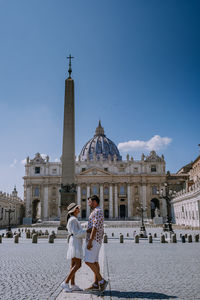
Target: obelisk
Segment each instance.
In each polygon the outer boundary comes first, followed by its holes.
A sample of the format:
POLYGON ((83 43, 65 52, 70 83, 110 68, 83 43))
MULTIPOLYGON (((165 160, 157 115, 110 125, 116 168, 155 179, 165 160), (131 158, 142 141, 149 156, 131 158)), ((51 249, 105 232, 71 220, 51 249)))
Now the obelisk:
POLYGON ((71 59, 73 58, 71 55, 68 57, 69 61, 69 69, 68 71, 69 75, 65 82, 65 90, 64 113, 63 136, 62 159, 61 157, 62 167, 61 187, 60 192, 60 205, 61 213, 59 230, 66 230, 67 208, 68 205, 73 202, 76 202, 76 197, 75 174, 75 121, 74 98, 74 81, 71 77, 72 70, 71 65, 71 59))

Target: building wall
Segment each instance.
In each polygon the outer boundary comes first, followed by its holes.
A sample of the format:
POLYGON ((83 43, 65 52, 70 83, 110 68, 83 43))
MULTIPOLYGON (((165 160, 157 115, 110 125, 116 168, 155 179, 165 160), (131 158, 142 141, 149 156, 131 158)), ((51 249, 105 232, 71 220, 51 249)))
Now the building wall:
MULTIPOLYGON (((160 200, 156 193, 163 185, 166 180, 164 156, 160 157, 153 151, 147 156, 142 155, 141 161, 130 160, 128 155, 126 161, 96 160, 76 161, 76 168, 77 198, 77 203, 81 205, 81 216, 83 219, 88 217, 90 210, 87 204, 87 199, 90 195, 95 194, 99 195, 101 205, 104 211, 105 218, 114 219, 123 218, 136 220, 140 219, 140 214, 137 209, 142 203, 146 208, 145 217, 152 220, 152 207, 151 200, 156 200, 159 205, 160 216, 166 217, 166 207, 165 200, 160 200)), ((59 197, 60 195, 59 191, 61 183, 61 162, 49 162, 49 157, 43 159, 38 152, 32 161, 28 158, 25 166, 24 187, 24 197, 26 205, 26 217, 31 218, 35 221, 39 219, 46 220, 54 220, 58 219, 60 215, 59 206, 60 201, 59 197)))
POLYGON ((15 189, 12 193, 13 194, 7 194, 0 191, 0 226, 1 228, 6 227, 8 226, 9 220, 9 215, 6 211, 11 208, 14 212, 11 213, 11 225, 17 225, 22 224, 22 220, 24 215, 24 203, 17 195, 17 193, 15 189))
POLYGON ((192 167, 189 172, 189 177, 186 183, 185 188, 178 192, 172 202, 174 218, 175 223, 178 225, 188 226, 195 227, 200 227, 200 157, 199 155, 192 165, 192 167))

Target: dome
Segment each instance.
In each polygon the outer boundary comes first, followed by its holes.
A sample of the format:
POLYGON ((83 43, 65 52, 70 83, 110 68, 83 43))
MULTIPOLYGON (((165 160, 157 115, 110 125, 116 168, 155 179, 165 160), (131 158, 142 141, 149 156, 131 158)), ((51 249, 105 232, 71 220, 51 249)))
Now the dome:
POLYGON ((96 159, 97 160, 101 160, 99 159, 106 160, 110 159, 113 160, 115 159, 121 162, 122 158, 117 147, 114 142, 107 138, 104 132, 104 130, 102 126, 101 127, 101 123, 99 120, 99 124, 96 129, 94 137, 87 142, 82 149, 79 158, 79 160, 84 161, 89 160, 91 161, 96 159))

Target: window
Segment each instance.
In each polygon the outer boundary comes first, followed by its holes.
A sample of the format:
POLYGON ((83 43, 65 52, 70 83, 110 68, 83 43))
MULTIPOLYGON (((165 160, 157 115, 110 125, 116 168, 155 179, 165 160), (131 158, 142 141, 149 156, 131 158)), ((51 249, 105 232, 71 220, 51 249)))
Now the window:
POLYGON ((134 169, 134 173, 138 173, 138 168, 136 166, 134 169))
POLYGON ((108 168, 104 168, 104 171, 108 171, 108 168))
POLYGON ((104 199, 104 202, 108 202, 108 199, 104 199))
POLYGON ((82 172, 84 172, 86 169, 87 168, 82 168, 82 172))
POLYGON ((184 206, 182 206, 182 212, 184 212, 184 206))
POLYGON ((108 195, 109 194, 109 190, 106 186, 104 189, 104 195, 108 195))
POLYGON ((86 200, 87 199, 82 199, 82 202, 85 202, 86 200))
POLYGON ((34 195, 35 197, 39 197, 39 188, 37 186, 34 190, 34 195))
POLYGON ((82 190, 81 188, 82 195, 86 195, 86 189, 84 187, 82 190))
POLYGON ((35 167, 35 174, 40 174, 40 167, 35 167))
POLYGON ((156 172, 156 165, 151 165, 151 172, 156 172))
POLYGON ((97 186, 93 186, 92 190, 93 192, 93 194, 97 195, 98 194, 98 190, 97 186))
POLYGON ((126 200, 124 199, 120 199, 121 202, 124 202, 126 200))
POLYGON ((124 195, 125 194, 125 190, 124 186, 120 186, 120 195, 124 195))
POLYGON ((153 195, 157 195, 157 186, 153 186, 152 189, 152 193, 153 195))
POLYGON ((53 169, 52 170, 52 174, 57 174, 57 169, 55 168, 53 169))

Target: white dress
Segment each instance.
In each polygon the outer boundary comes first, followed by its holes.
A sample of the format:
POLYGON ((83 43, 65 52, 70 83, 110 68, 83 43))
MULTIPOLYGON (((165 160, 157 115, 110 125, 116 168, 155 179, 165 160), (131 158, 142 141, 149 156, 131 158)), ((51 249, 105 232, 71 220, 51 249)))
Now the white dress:
POLYGON ((83 259, 83 248, 82 246, 83 242, 83 238, 85 238, 86 234, 86 230, 85 230, 82 228, 80 223, 76 217, 72 216, 71 216, 67 224, 67 229, 69 233, 74 235, 69 238, 69 244, 67 254, 67 259, 70 259, 75 257, 81 259, 83 259))

